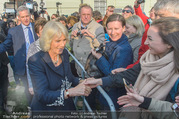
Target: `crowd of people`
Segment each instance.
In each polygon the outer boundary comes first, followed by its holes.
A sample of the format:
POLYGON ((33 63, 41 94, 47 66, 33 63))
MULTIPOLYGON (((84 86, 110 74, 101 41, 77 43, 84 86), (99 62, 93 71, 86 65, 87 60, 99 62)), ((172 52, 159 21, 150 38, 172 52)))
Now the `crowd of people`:
POLYGON ((1 117, 4 113, 7 99, 8 81, 8 69, 7 64, 10 63, 14 73, 14 77, 16 84, 16 88, 22 84, 25 88, 25 94, 28 101, 28 105, 32 112, 43 111, 56 111, 65 110, 67 111, 76 110, 73 98, 79 96, 85 96, 89 104, 93 110, 101 110, 110 111, 108 103, 100 93, 96 89, 100 84, 112 100, 117 111, 120 111, 119 118, 124 118, 128 119, 132 118, 139 119, 162 118, 169 117, 176 118, 176 113, 179 102, 178 90, 179 76, 179 21, 179 0, 160 0, 156 2, 149 12, 151 16, 147 17, 143 12, 139 2, 135 0, 134 6, 126 5, 123 9, 121 14, 114 13, 115 8, 112 4, 108 6, 104 18, 99 11, 93 11, 92 7, 86 3, 79 6, 79 11, 66 18, 65 16, 59 16, 54 14, 50 17, 46 11, 48 20, 39 16, 35 20, 31 20, 31 15, 29 9, 25 6, 20 6, 17 10, 18 24, 11 20, 7 22, 1 20, 0 35, 0 75, 1 79, 0 88, 0 107, 1 117), (90 77, 85 79, 83 72, 79 65, 70 57, 67 50, 72 53, 84 68, 88 63, 90 69, 94 65, 97 67, 102 77, 90 77), (88 59, 91 53, 95 61, 93 65, 89 64, 88 59), (104 53, 100 53, 96 49, 103 44, 104 53), (168 111, 172 113, 155 113, 155 111, 163 112, 168 111), (174 102, 176 107, 171 108, 174 102), (136 113, 128 113, 134 111, 136 113))

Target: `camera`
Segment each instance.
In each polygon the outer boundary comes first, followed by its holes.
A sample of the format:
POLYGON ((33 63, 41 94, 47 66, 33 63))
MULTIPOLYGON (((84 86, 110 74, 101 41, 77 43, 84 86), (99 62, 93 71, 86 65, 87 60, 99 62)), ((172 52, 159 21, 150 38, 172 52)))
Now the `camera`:
POLYGON ((81 31, 78 31, 77 34, 77 36, 82 35, 81 31))
POLYGON ((83 35, 80 30, 79 32, 78 30, 77 35, 78 36, 82 37, 83 35))
POLYGON ((56 6, 61 5, 63 4, 59 2, 56 2, 56 6))
POLYGON ((137 3, 140 4, 145 2, 145 0, 138 0, 137 3))
POLYGON ((44 0, 41 0, 40 5, 40 9, 39 14, 43 14, 42 15, 46 12, 44 11, 48 8, 44 8, 45 4, 43 1, 44 0))

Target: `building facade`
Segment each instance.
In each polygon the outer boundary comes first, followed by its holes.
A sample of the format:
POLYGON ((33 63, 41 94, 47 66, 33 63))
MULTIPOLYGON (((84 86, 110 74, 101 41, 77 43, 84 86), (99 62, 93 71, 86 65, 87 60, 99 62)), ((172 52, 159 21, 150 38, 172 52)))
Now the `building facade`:
MULTIPOLYGON (((103 16, 105 13, 105 11, 108 5, 114 5, 115 7, 116 8, 121 9, 127 5, 129 5, 133 6, 135 0, 43 0, 44 4, 45 3, 44 7, 47 8, 47 11, 49 14, 50 15, 54 13, 57 13, 58 10, 60 15, 65 14, 63 15, 68 15, 68 16, 72 14, 73 12, 78 11, 79 5, 82 3, 86 3, 90 5, 94 10, 99 10, 102 14, 103 16), (57 5, 57 1, 58 2, 62 3, 59 5, 57 5)), ((16 8, 23 3, 24 0, 0 0, 0 13, 1 15, 4 11, 4 3, 12 1, 11 2, 15 1, 15 6, 16 8)), ((151 8, 155 3, 158 0, 146 0, 146 1, 142 6, 143 11, 148 15, 148 13, 151 8)), ((38 4, 38 10, 40 10, 40 4, 42 0, 33 0, 36 1, 38 4)), ((25 0, 28 1, 30 0, 25 0)))

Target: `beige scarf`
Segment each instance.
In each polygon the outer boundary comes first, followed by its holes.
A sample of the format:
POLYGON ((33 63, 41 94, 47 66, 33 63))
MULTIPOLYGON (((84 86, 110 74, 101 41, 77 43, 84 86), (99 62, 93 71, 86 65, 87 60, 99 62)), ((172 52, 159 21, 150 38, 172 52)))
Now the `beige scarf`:
POLYGON ((141 58, 140 61, 141 66, 141 70, 137 80, 134 86, 138 90, 140 95, 161 100, 165 100, 167 96, 171 89, 174 85, 179 76, 179 74, 176 73, 174 69, 174 63, 173 58, 174 54, 173 51, 169 53, 160 59, 159 58, 158 56, 150 54, 150 53, 149 49, 141 58))

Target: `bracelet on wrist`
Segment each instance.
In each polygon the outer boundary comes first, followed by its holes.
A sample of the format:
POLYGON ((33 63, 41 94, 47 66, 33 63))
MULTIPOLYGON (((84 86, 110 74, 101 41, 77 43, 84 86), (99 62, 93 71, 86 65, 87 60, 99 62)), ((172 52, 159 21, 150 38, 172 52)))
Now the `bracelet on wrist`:
POLYGON ((64 90, 66 91, 66 97, 69 98, 70 96, 68 90, 69 89, 64 90))

